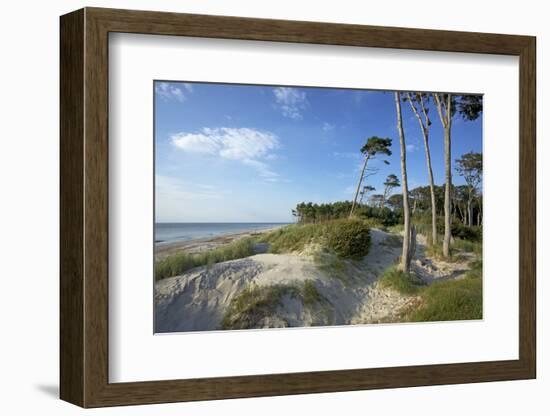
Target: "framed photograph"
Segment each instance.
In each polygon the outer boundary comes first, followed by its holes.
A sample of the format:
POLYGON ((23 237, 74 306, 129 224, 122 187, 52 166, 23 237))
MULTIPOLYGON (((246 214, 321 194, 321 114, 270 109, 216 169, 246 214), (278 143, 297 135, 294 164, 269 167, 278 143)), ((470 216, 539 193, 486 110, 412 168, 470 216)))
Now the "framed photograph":
POLYGON ((535 288, 536 209, 535 150, 535 37, 91 8, 61 16, 61 352, 61 398, 83 407, 92 407, 526 379, 536 377, 535 288))

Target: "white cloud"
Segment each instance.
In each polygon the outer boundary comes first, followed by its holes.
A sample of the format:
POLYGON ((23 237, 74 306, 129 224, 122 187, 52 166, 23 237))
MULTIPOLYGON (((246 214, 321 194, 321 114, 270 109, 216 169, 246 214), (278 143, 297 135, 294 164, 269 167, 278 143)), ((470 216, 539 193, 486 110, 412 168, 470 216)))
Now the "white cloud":
POLYGON ((273 92, 275 96, 277 108, 282 112, 283 116, 296 120, 300 120, 303 118, 302 111, 306 109, 308 105, 307 98, 305 92, 297 90, 298 89, 287 87, 278 87, 273 89, 273 92))
POLYGON ((194 90, 191 84, 183 83, 178 83, 158 82, 155 86, 155 93, 164 100, 168 100, 175 99, 178 101, 182 102, 186 100, 186 96, 184 91, 190 93, 194 90))
POLYGON ((416 146, 413 144, 407 144, 406 147, 407 152, 414 152, 416 150, 416 146))
POLYGON ((248 128, 204 128, 196 133, 189 133, 183 132, 175 134, 171 136, 171 142, 176 148, 188 152, 220 157, 226 159, 238 161, 257 170, 260 176, 264 178, 275 178, 279 176, 277 173, 273 172, 265 161, 274 159, 275 155, 271 152, 279 148, 280 144, 277 136, 271 133, 248 128))
POLYGON ((327 122, 324 122, 322 126, 322 130, 326 132, 330 131, 334 129, 335 125, 331 124, 327 122))

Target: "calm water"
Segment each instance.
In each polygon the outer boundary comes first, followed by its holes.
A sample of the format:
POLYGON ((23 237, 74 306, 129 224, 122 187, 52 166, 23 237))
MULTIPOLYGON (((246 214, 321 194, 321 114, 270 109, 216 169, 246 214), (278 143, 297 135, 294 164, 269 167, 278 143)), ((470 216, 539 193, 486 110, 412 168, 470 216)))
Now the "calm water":
POLYGON ((155 223, 155 243, 162 243, 200 239, 220 236, 230 234, 250 231, 267 229, 283 225, 285 223, 155 223))

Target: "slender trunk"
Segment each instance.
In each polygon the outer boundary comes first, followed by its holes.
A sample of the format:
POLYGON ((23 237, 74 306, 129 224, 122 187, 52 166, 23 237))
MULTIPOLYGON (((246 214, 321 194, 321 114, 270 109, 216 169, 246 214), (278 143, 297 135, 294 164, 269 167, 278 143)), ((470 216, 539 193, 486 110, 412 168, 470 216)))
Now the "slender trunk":
POLYGON ((356 190, 355 196, 352 205, 349 216, 351 218, 353 214, 355 207, 357 203, 357 200, 362 182, 364 177, 365 172, 369 158, 369 156, 365 156, 365 160, 362 169, 361 173, 356 190))
POLYGON ((431 202, 432 232, 432 243, 437 245, 437 218, 436 201, 435 190, 429 143, 429 128, 430 122, 426 108, 424 104, 424 100, 421 94, 419 98, 422 111, 425 120, 423 121, 417 109, 413 103, 410 93, 407 93, 408 100, 415 115, 419 123, 423 136, 427 169, 429 178, 429 182, 431 202))
POLYGON ((411 255, 410 247, 411 231, 410 216, 408 190, 408 186, 406 164, 406 151, 405 138, 403 129, 401 109, 400 96, 400 92, 395 92, 395 100, 397 116, 397 127, 400 139, 401 162, 402 182, 403 204, 404 227, 403 244, 400 268, 402 271, 408 273, 410 269, 411 255))
POLYGON ((445 179, 446 183, 445 188, 445 200, 444 204, 445 226, 443 245, 443 256, 449 257, 450 253, 451 233, 451 188, 452 184, 451 165, 451 137, 450 124, 444 127, 444 142, 445 164, 445 179))
POLYGON ((448 258, 450 254, 451 234, 451 188, 452 184, 451 163, 451 133, 452 111, 452 94, 441 95, 434 93, 433 95, 437 105, 437 109, 439 114, 444 131, 444 148, 445 170, 445 187, 444 210, 445 222, 444 220, 445 229, 443 243, 443 256, 448 258))
POLYGON ((471 227, 473 226, 473 217, 472 202, 471 198, 469 198, 467 203, 468 205, 467 209, 468 213, 468 226, 471 227))

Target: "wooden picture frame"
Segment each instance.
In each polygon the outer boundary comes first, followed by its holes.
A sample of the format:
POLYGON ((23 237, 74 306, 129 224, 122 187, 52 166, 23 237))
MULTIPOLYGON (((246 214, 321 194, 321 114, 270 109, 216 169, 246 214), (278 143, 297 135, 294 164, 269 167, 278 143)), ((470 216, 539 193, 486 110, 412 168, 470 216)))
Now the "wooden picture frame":
POLYGON ((345 391, 536 378, 536 372, 536 273, 536 159, 535 142, 536 114, 535 79, 535 37, 523 36, 336 24, 92 8, 86 8, 62 16, 60 22, 61 37, 60 54, 61 76, 60 107, 61 161, 60 332, 60 395, 62 399, 83 407, 92 407, 345 391), (108 383, 108 170, 108 36, 110 32, 287 42, 508 55, 518 56, 520 69, 519 114, 520 159, 519 254, 519 359, 515 360, 298 373, 123 383, 108 383))

